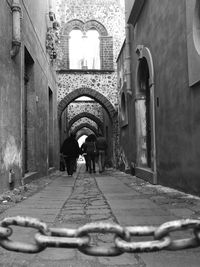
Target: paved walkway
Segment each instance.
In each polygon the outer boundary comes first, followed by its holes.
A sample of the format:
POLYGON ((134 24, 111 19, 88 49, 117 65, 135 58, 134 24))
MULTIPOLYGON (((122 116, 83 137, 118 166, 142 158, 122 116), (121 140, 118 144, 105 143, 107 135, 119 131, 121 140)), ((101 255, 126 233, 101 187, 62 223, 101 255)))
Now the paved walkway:
MULTIPOLYGON (((153 225, 157 226, 164 222, 181 218, 200 218, 200 199, 180 192, 163 187, 150 185, 142 180, 127 174, 109 169, 104 174, 91 174, 85 173, 83 165, 80 165, 77 172, 73 177, 69 177, 64 173, 56 173, 55 177, 52 182, 39 192, 13 207, 0 215, 1 219, 8 216, 23 215, 39 218, 45 222, 50 226, 76 228, 88 222, 96 221, 113 222, 117 222, 123 226, 134 225, 153 225)), ((134 254, 124 253, 123 255, 115 257, 93 257, 85 255, 74 249, 60 249, 48 248, 42 252, 37 254, 24 254, 6 251, 5 249, 0 248, 0 266, 40 266, 95 267, 124 266, 147 267, 177 267, 200 266, 200 246, 199 248, 180 251, 165 251, 152 253, 134 254)), ((14 231, 12 238, 14 240, 21 240, 30 242, 33 238, 35 231, 29 228, 13 227, 14 231)), ((107 245, 111 242, 113 235, 95 234, 93 240, 94 243, 107 245)), ((176 233, 176 238, 191 236, 190 233, 176 233)), ((139 239, 136 240, 147 240, 147 238, 139 239)))

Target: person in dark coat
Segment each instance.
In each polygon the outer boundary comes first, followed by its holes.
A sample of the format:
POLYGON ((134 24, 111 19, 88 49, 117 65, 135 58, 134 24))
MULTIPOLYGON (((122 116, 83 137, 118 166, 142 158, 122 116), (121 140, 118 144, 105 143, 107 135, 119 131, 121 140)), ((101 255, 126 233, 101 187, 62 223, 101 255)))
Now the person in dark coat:
POLYGON ((100 133, 99 136, 97 138, 96 145, 98 152, 98 159, 99 171, 100 173, 104 171, 105 169, 105 158, 107 147, 107 143, 105 137, 103 137, 100 133))
POLYGON ((97 154, 96 145, 96 136, 93 134, 92 134, 88 136, 86 143, 87 147, 87 151, 88 161, 89 172, 92 173, 92 170, 95 174, 96 172, 95 166, 96 152, 97 154))
POLYGON ((76 163, 77 158, 79 157, 80 151, 79 145, 75 137, 77 136, 75 134, 71 133, 70 137, 67 138, 64 142, 61 148, 61 153, 63 154, 65 161, 67 169, 68 176, 69 174, 71 177, 75 169, 76 163))

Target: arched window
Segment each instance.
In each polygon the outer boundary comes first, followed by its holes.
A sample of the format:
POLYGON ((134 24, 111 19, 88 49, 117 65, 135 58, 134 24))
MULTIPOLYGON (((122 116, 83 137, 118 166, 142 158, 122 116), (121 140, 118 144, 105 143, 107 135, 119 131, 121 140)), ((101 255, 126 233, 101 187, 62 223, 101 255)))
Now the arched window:
POLYGON ((82 32, 82 31, 78 29, 74 29, 70 32, 69 47, 69 65, 70 69, 100 69, 100 44, 99 35, 98 31, 92 29, 87 31, 88 32, 82 32))

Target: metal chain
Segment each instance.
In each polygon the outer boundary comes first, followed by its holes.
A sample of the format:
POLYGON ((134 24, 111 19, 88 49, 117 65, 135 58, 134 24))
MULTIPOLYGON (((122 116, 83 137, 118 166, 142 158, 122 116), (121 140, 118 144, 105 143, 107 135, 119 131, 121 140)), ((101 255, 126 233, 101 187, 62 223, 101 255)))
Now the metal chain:
POLYGON ((150 252, 164 250, 179 250, 191 248, 200 247, 200 220, 185 219, 167 222, 158 227, 148 226, 133 226, 123 227, 118 224, 101 222, 95 222, 86 224, 76 229, 60 228, 52 228, 47 226, 47 224, 35 218, 17 216, 15 217, 9 217, 0 221, 0 246, 8 250, 13 251, 27 253, 37 253, 49 247, 70 248, 76 248, 83 253, 92 256, 115 256, 120 255, 126 252, 131 253, 150 252), (13 232, 11 226, 31 227, 39 231, 34 235, 35 243, 26 243, 9 240, 13 232), (101 233, 105 234, 109 233, 114 234, 112 246, 102 246, 98 245, 96 246, 92 244, 92 233, 101 233), (193 230, 193 236, 189 238, 172 240, 169 233, 177 231, 184 231, 186 230, 193 230), (130 240, 135 236, 141 236, 139 237, 149 236, 153 237, 154 241, 145 241, 137 242, 130 240))

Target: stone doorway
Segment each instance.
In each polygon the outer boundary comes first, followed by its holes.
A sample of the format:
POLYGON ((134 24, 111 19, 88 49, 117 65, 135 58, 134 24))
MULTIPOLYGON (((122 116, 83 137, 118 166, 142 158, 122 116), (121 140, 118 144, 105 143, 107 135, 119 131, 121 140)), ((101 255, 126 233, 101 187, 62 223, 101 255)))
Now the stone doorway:
POLYGON ((136 76, 136 96, 135 100, 136 120, 137 155, 136 162, 136 175, 149 181, 155 184, 157 183, 156 166, 156 150, 155 127, 155 117, 154 84, 154 74, 153 63, 152 58, 150 52, 146 47, 142 46, 138 46, 136 50, 138 57, 138 62, 136 76))

